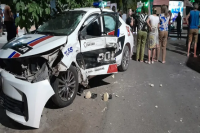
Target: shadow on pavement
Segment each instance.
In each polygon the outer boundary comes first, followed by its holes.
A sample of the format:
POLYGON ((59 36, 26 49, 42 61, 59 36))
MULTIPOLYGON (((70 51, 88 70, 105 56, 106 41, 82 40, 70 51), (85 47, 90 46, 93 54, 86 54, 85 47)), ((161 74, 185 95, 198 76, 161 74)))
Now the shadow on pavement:
MULTIPOLYGON (((89 88, 86 88, 80 85, 79 88, 79 89, 88 90, 86 89, 91 89, 95 87, 100 87, 101 86, 111 84, 102 80, 112 75, 110 74, 106 74, 108 75, 102 75, 94 77, 93 78, 89 80, 89 88)), ((46 104, 45 107, 45 108, 52 109, 61 109, 55 105, 51 99, 51 97, 46 104)))
POLYGON ((110 74, 106 74, 108 75, 103 75, 97 76, 89 80, 89 84, 90 88, 91 89, 95 87, 100 87, 101 86, 111 84, 102 80, 112 75, 110 74))
POLYGON ((181 55, 187 55, 187 54, 176 50, 172 50, 168 48, 165 49, 168 51, 169 51, 180 54, 181 55))
POLYGON ((174 49, 170 49, 168 48, 165 50, 170 51, 181 55, 185 55, 183 56, 188 55, 186 53, 187 49, 186 46, 178 43, 171 43, 169 44, 175 47, 175 51, 174 49))
MULTIPOLYGON (((132 60, 136 61, 136 53, 134 52, 132 56, 132 60)), ((148 56, 146 55, 144 55, 144 61, 147 60, 148 60, 148 56)))
POLYGON ((193 57, 189 57, 186 63, 186 66, 199 73, 200 73, 200 57, 195 58, 193 57))

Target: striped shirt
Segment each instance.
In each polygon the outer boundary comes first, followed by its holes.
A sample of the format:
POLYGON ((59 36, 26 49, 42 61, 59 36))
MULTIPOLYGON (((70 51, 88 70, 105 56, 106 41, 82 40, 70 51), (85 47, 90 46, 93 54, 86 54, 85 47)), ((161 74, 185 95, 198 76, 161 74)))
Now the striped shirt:
POLYGON ((147 25, 147 22, 146 22, 148 18, 148 15, 144 14, 140 14, 138 18, 138 30, 142 30, 144 27, 145 26, 147 25))

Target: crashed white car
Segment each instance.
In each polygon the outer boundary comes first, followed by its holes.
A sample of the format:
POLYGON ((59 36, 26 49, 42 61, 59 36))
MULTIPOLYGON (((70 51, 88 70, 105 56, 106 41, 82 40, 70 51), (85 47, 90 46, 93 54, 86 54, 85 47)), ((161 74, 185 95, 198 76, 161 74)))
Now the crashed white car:
POLYGON ((0 63, 2 82, 3 96, 1 96, 0 101, 6 111, 7 116, 24 125, 36 128, 39 128, 42 112, 45 105, 51 97, 53 101, 58 107, 65 107, 72 103, 76 96, 79 84, 87 86, 90 78, 97 75, 116 73, 120 70, 123 71, 127 70, 133 50, 133 35, 131 32, 130 28, 117 14, 108 9, 90 8, 81 8, 63 12, 42 25, 34 32, 18 37, 7 43, 0 49, 0 63))

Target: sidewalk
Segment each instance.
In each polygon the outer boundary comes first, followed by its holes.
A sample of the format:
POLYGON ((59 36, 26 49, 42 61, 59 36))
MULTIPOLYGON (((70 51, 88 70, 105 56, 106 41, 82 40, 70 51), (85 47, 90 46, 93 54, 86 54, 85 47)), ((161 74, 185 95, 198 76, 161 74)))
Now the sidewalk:
MULTIPOLYGON (((3 37, 0 37, 0 49, 6 42, 7 44, 7 32, 3 32, 6 34, 1 36, 3 37)), ((23 30, 19 29, 18 32, 19 37, 20 36, 24 34, 24 30, 22 29, 23 30)))

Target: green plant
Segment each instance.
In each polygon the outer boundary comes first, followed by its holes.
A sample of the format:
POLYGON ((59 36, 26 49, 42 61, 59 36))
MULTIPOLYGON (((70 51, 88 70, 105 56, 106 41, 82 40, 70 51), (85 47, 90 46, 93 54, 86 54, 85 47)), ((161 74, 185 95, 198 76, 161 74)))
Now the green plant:
POLYGON ((15 24, 21 28, 26 27, 24 28, 28 31, 34 24, 36 27, 36 28, 44 22, 51 18, 53 12, 54 16, 55 15, 58 13, 62 12, 67 9, 77 8, 82 7, 91 6, 93 1, 94 0, 82 0, 80 4, 79 0, 56 0, 56 9, 54 10, 52 10, 50 4, 50 0, 12 0, 14 1, 6 0, 8 1, 4 0, 2 2, 10 6, 12 10, 13 13, 19 13, 19 17, 16 18, 15 23, 15 24))

